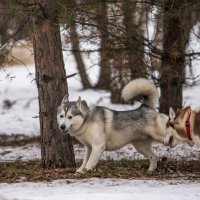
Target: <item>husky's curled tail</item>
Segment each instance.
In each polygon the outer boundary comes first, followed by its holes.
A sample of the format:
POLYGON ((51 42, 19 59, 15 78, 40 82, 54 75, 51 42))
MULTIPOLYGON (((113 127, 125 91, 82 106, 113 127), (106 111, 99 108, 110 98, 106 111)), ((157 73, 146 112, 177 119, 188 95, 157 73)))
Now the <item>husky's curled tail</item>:
POLYGON ((142 96, 144 97, 143 104, 144 104, 148 106, 153 109, 157 108, 156 107, 157 102, 158 98, 158 93, 156 88, 154 84, 152 84, 149 80, 141 78, 133 80, 126 85, 123 89, 121 94, 123 99, 126 101, 127 101, 134 98, 138 96, 142 96))

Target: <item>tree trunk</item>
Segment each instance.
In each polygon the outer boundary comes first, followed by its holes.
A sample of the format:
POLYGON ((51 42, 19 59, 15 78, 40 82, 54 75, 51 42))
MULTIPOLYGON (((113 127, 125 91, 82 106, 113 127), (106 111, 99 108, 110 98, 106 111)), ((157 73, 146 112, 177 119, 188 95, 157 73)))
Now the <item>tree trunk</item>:
MULTIPOLYGON (((127 32, 116 29, 113 26, 109 27, 109 32, 111 32, 110 41, 111 41, 110 46, 111 50, 112 49, 109 53, 110 65, 111 70, 110 74, 110 80, 111 102, 116 104, 120 103, 124 103, 123 99, 121 97, 121 92, 123 88, 131 79, 131 68, 128 61, 129 60, 126 49, 127 49, 126 43, 124 38, 126 38, 126 33, 127 32), (117 37, 113 37, 112 35, 117 35, 117 37)), ((110 19, 109 23, 114 24, 117 28, 120 27, 124 27, 124 23, 119 16, 123 16, 123 4, 118 4, 120 5, 112 4, 113 8, 108 10, 110 16, 115 16, 111 19, 110 19), (117 7, 120 6, 120 9, 117 7)))
POLYGON ((33 19, 34 31, 33 36, 34 56, 36 68, 36 80, 38 89, 39 101, 39 114, 40 120, 41 142, 42 164, 43 168, 71 167, 75 167, 75 161, 72 140, 69 135, 62 135, 58 129, 56 117, 58 104, 60 104, 64 95, 68 93, 66 81, 66 76, 62 54, 60 34, 59 25, 57 21, 56 12, 54 12, 52 8, 50 9, 45 5, 43 0, 40 0, 40 6, 43 5, 43 7, 40 7, 37 11, 37 16, 33 19))
POLYGON ((99 2, 97 6, 97 16, 96 18, 99 29, 101 42, 100 47, 101 51, 100 52, 100 73, 98 82, 96 86, 96 88, 109 90, 110 88, 110 75, 111 71, 110 66, 110 46, 109 42, 110 42, 109 38, 109 34, 107 30, 108 26, 107 6, 107 3, 105 2, 99 2))
POLYGON ((147 71, 146 67, 144 63, 144 43, 143 39, 144 35, 144 31, 143 28, 145 20, 145 13, 144 4, 140 2, 137 6, 137 2, 134 3, 130 0, 123 3, 124 21, 125 30, 126 34, 126 43, 128 59, 128 67, 131 69, 132 79, 134 79, 147 76, 147 71), (137 8, 139 7, 139 4, 141 8, 137 8))
MULTIPOLYGON (((122 103, 120 104, 127 103, 125 104, 129 103, 126 101, 125 103, 124 101, 121 97, 121 92, 124 86, 129 82, 130 82, 131 78, 131 73, 130 69, 124 68, 120 66, 123 66, 123 63, 118 60, 118 63, 116 60, 115 65, 115 67, 112 67, 111 74, 111 102, 117 104, 122 103)), ((131 104, 131 101, 130 102, 131 104)))
POLYGON ((182 96, 183 84, 185 81, 185 54, 186 48, 189 38, 190 31, 193 26, 195 22, 191 20, 192 12, 192 3, 185 4, 185 2, 181 0, 174 1, 172 0, 165 0, 164 21, 164 25, 163 30, 164 28, 163 45, 163 51, 161 69, 161 81, 160 86, 161 90, 160 107, 160 112, 168 114, 169 108, 170 106, 177 109, 182 107, 183 94, 182 96))
MULTIPOLYGON (((124 16, 123 21, 117 23, 122 23, 121 25, 126 30, 122 33, 119 33, 118 36, 121 34, 121 38, 124 38, 124 44, 117 47, 126 49, 122 51, 111 52, 111 57, 113 61, 111 67, 111 103, 124 103, 121 97, 121 92, 123 88, 127 83, 133 79, 141 77, 146 77, 147 73, 146 67, 144 63, 144 52, 143 37, 144 37, 142 28, 144 21, 144 10, 141 15, 137 9, 139 8, 136 5, 137 2, 127 1, 122 3, 122 10, 120 14, 124 16)), ((117 41, 112 42, 117 44, 117 41)), ((132 103, 131 101, 128 103, 132 103)))
POLYGON ((11 26, 11 17, 7 14, 9 13, 7 13, 10 8, 9 5, 6 0, 1 0, 0 3, 0 26, 1 24, 0 29, 0 45, 2 46, 9 40, 10 34, 8 33, 8 29, 13 27, 9 27, 11 26))
POLYGON ((86 72, 84 63, 82 57, 81 53, 80 52, 79 38, 77 32, 76 33, 76 28, 74 23, 73 22, 70 26, 70 35, 72 47, 73 54, 75 58, 77 65, 77 66, 80 76, 84 89, 90 88, 92 87, 88 78, 88 76, 86 72))

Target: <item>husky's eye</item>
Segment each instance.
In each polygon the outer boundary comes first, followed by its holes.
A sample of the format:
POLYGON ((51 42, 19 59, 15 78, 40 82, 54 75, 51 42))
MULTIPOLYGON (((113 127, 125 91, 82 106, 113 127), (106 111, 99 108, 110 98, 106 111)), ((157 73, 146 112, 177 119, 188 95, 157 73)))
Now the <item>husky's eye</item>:
POLYGON ((64 116, 65 115, 60 115, 60 118, 63 118, 64 116))
POLYGON ((68 116, 68 119, 72 119, 72 116, 68 116))

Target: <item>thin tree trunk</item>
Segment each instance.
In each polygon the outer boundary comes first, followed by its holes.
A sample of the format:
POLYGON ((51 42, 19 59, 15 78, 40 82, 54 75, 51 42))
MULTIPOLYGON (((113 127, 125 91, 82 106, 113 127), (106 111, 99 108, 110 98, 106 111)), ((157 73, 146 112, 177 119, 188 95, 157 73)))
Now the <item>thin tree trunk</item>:
POLYGON ((75 162, 72 141, 71 137, 68 135, 62 135, 58 129, 57 121, 56 118, 57 108, 65 94, 68 93, 66 81, 66 75, 63 62, 59 25, 56 19, 56 15, 52 8, 48 10, 44 1, 40 0, 39 3, 44 6, 37 11, 38 15, 33 19, 34 31, 33 36, 34 56, 36 68, 36 80, 38 89, 39 101, 39 114, 40 120, 41 142, 42 164, 43 168, 71 167, 75 167, 75 162))
MULTIPOLYGON (((129 64, 129 58, 127 52, 128 51, 120 50, 116 50, 121 48, 126 50, 127 46, 125 39, 123 44, 120 40, 120 43, 117 38, 111 36, 111 41, 112 41, 110 45, 112 49, 112 51, 110 51, 110 56, 111 80, 110 84, 111 98, 111 102, 114 103, 124 103, 123 99, 121 97, 121 92, 123 88, 131 79, 131 68, 129 64)), ((117 5, 113 4, 113 8, 112 8, 111 12, 115 11, 113 16, 116 16, 116 19, 112 18, 111 23, 116 24, 116 26, 122 27, 124 26, 124 22, 119 18, 117 17, 123 15, 123 4, 119 4, 117 7, 117 5), (117 9, 119 5, 122 9, 117 9)), ((119 32, 117 33, 117 37, 122 38, 126 38, 126 33, 119 30, 119 32)), ((110 30, 113 35, 115 35, 116 33, 116 29, 114 28, 110 30)), ((112 12, 111 14, 110 14, 112 17, 112 12)))
POLYGON ((97 16, 96 18, 99 29, 101 42, 100 50, 101 48, 100 55, 100 73, 98 82, 96 86, 96 87, 100 89, 104 89, 109 90, 110 88, 110 75, 111 71, 110 62, 110 45, 109 34, 107 30, 108 26, 107 6, 107 3, 105 2, 99 2, 97 6, 97 16))
MULTIPOLYGON (((144 21, 144 10, 141 15, 137 9, 139 8, 136 5, 137 2, 127 1, 122 3, 122 10, 120 14, 124 14, 123 22, 122 26, 124 26, 125 32, 120 34, 124 39, 124 43, 122 47, 128 50, 122 51, 112 52, 113 60, 111 74, 111 99, 112 103, 124 103, 121 97, 121 92, 124 86, 132 79, 142 77, 146 77, 147 73, 146 67, 144 63, 144 47, 143 42, 144 32, 142 28, 144 21)), ((116 43, 118 42, 113 42, 116 43)))
POLYGON ((141 77, 146 77, 147 75, 146 67, 144 63, 144 48, 143 41, 144 33, 143 28, 144 24, 145 12, 144 8, 142 7, 143 3, 140 2, 138 6, 136 1, 134 4, 133 2, 129 0, 123 3, 124 20, 124 24, 126 33, 126 46, 128 50, 127 52, 128 58, 128 63, 130 70, 131 68, 132 79, 138 78, 141 77), (143 8, 138 8, 139 6, 143 8))
POLYGON ((76 28, 74 23, 73 22, 70 26, 70 35, 72 47, 73 54, 75 58, 77 65, 78 70, 80 74, 80 76, 84 89, 90 88, 92 87, 89 80, 88 76, 85 69, 85 65, 83 61, 82 56, 80 52, 79 38, 77 32, 76 33, 76 28))

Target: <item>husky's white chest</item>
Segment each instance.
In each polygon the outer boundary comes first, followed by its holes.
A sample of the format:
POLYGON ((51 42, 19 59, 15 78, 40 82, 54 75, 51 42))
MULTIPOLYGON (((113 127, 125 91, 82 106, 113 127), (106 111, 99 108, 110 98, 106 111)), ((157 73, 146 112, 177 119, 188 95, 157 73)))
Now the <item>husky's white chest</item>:
POLYGON ((85 128, 81 133, 79 132, 80 133, 74 136, 82 143, 82 144, 92 146, 101 144, 105 143, 105 137, 104 130, 103 126, 99 126, 99 124, 97 123, 90 123, 92 124, 88 124, 90 125, 86 127, 85 128))

